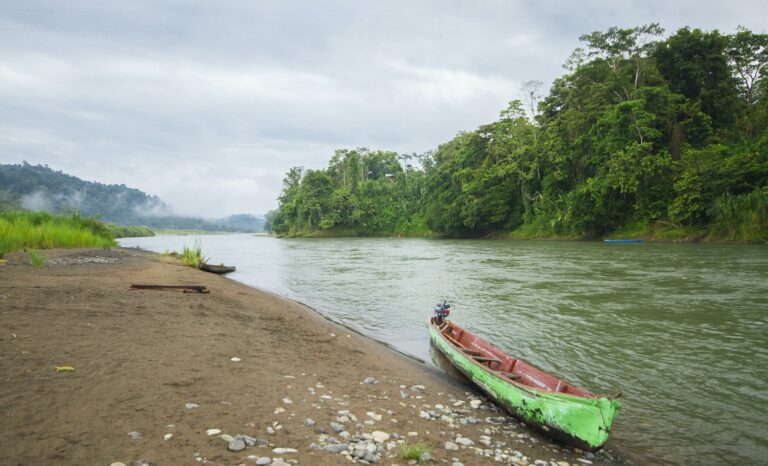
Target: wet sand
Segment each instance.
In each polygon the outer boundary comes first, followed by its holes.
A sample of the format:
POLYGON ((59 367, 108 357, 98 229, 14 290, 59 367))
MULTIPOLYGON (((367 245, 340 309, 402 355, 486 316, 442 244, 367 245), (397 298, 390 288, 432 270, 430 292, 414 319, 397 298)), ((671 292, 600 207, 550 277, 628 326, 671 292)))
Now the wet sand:
POLYGON ((131 249, 43 251, 47 263, 39 268, 31 267, 25 254, 9 254, 0 274, 0 465, 77 464, 89 465, 132 464, 253 464, 261 456, 305 465, 348 464, 351 457, 329 451, 332 437, 342 443, 378 446, 378 464, 409 464, 399 456, 398 440, 428 443, 435 464, 534 464, 536 459, 572 465, 604 464, 602 454, 595 458, 559 447, 483 401, 478 410, 469 405, 478 396, 461 383, 440 376, 423 365, 325 319, 303 305, 237 283, 228 279, 172 263, 156 254, 131 249), (130 289, 130 284, 205 285, 211 294, 130 289), (206 430, 218 429, 225 435, 245 434, 260 442, 237 452, 228 450, 229 440, 206 430), (459 434, 475 444, 447 451, 445 442, 455 442, 459 434), (379 442, 364 437, 376 431, 386 433, 390 439, 379 442), (74 372, 56 372, 56 366, 73 366, 74 372), (273 448, 292 448, 296 453, 274 453, 273 448), (343 427, 348 434, 337 433, 330 423, 343 427), (481 444, 483 434, 489 438, 490 448, 481 444), (363 383, 371 376, 377 383, 363 383))

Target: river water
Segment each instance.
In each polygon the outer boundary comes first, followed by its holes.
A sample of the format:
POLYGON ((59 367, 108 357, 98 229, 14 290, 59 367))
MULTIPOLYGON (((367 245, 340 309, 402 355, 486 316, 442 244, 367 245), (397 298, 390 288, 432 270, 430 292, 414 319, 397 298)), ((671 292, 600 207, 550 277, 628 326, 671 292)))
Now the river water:
POLYGON ((425 361, 430 361, 427 321, 436 302, 445 298, 453 305, 452 319, 508 352, 591 392, 613 394, 621 390, 623 405, 609 443, 638 464, 766 464, 768 460, 768 248, 761 246, 673 244, 614 244, 581 242, 397 239, 284 239, 247 235, 169 236, 121 239, 120 244, 161 252, 192 245, 197 238, 212 263, 234 264, 238 268, 229 278, 306 303, 329 317, 425 361))

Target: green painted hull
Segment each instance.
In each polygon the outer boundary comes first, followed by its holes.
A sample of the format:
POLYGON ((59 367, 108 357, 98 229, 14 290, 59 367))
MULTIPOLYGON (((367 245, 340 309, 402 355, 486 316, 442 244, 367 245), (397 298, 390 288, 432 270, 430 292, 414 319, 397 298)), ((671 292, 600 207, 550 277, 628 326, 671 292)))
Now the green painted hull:
POLYGON ((434 326, 430 323, 430 331, 432 342, 451 362, 454 366, 471 380, 488 395, 512 414, 527 424, 564 443, 589 451, 594 451, 602 447, 608 439, 610 427, 620 407, 619 402, 605 397, 588 398, 559 393, 538 390, 519 384, 512 383, 490 371, 471 359, 446 340, 434 326))

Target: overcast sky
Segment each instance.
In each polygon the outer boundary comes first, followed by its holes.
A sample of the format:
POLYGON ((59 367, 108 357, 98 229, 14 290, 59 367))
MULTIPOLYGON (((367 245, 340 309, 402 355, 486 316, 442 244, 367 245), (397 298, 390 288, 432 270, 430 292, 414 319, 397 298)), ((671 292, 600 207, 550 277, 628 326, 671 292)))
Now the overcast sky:
POLYGON ((694 1, 659 0, 520 1, 384 1, 138 0, 122 1, 0 0, 0 163, 44 164, 85 179, 132 186, 158 196, 180 213, 208 216, 265 212, 276 207, 283 174, 294 165, 321 169, 337 148, 367 147, 419 154, 452 138, 455 134, 495 120, 508 101, 521 97, 521 82, 538 78, 548 87, 573 49, 579 46, 579 35, 613 26, 630 27, 656 21, 670 32, 687 25, 730 33, 741 23, 756 32, 767 32, 768 1, 694 1))

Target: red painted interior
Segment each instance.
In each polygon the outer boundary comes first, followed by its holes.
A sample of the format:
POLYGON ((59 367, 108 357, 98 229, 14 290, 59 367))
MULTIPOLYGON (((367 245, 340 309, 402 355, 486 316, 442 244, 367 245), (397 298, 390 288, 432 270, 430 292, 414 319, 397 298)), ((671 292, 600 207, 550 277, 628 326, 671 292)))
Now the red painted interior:
MULTIPOLYGON (((496 348, 489 343, 452 322, 446 321, 443 325, 437 327, 448 342, 484 368, 491 371, 515 384, 527 386, 542 391, 556 392, 583 397, 593 397, 596 396, 542 371, 535 367, 513 357, 496 348)), ((433 317, 432 324, 436 325, 433 317)))

